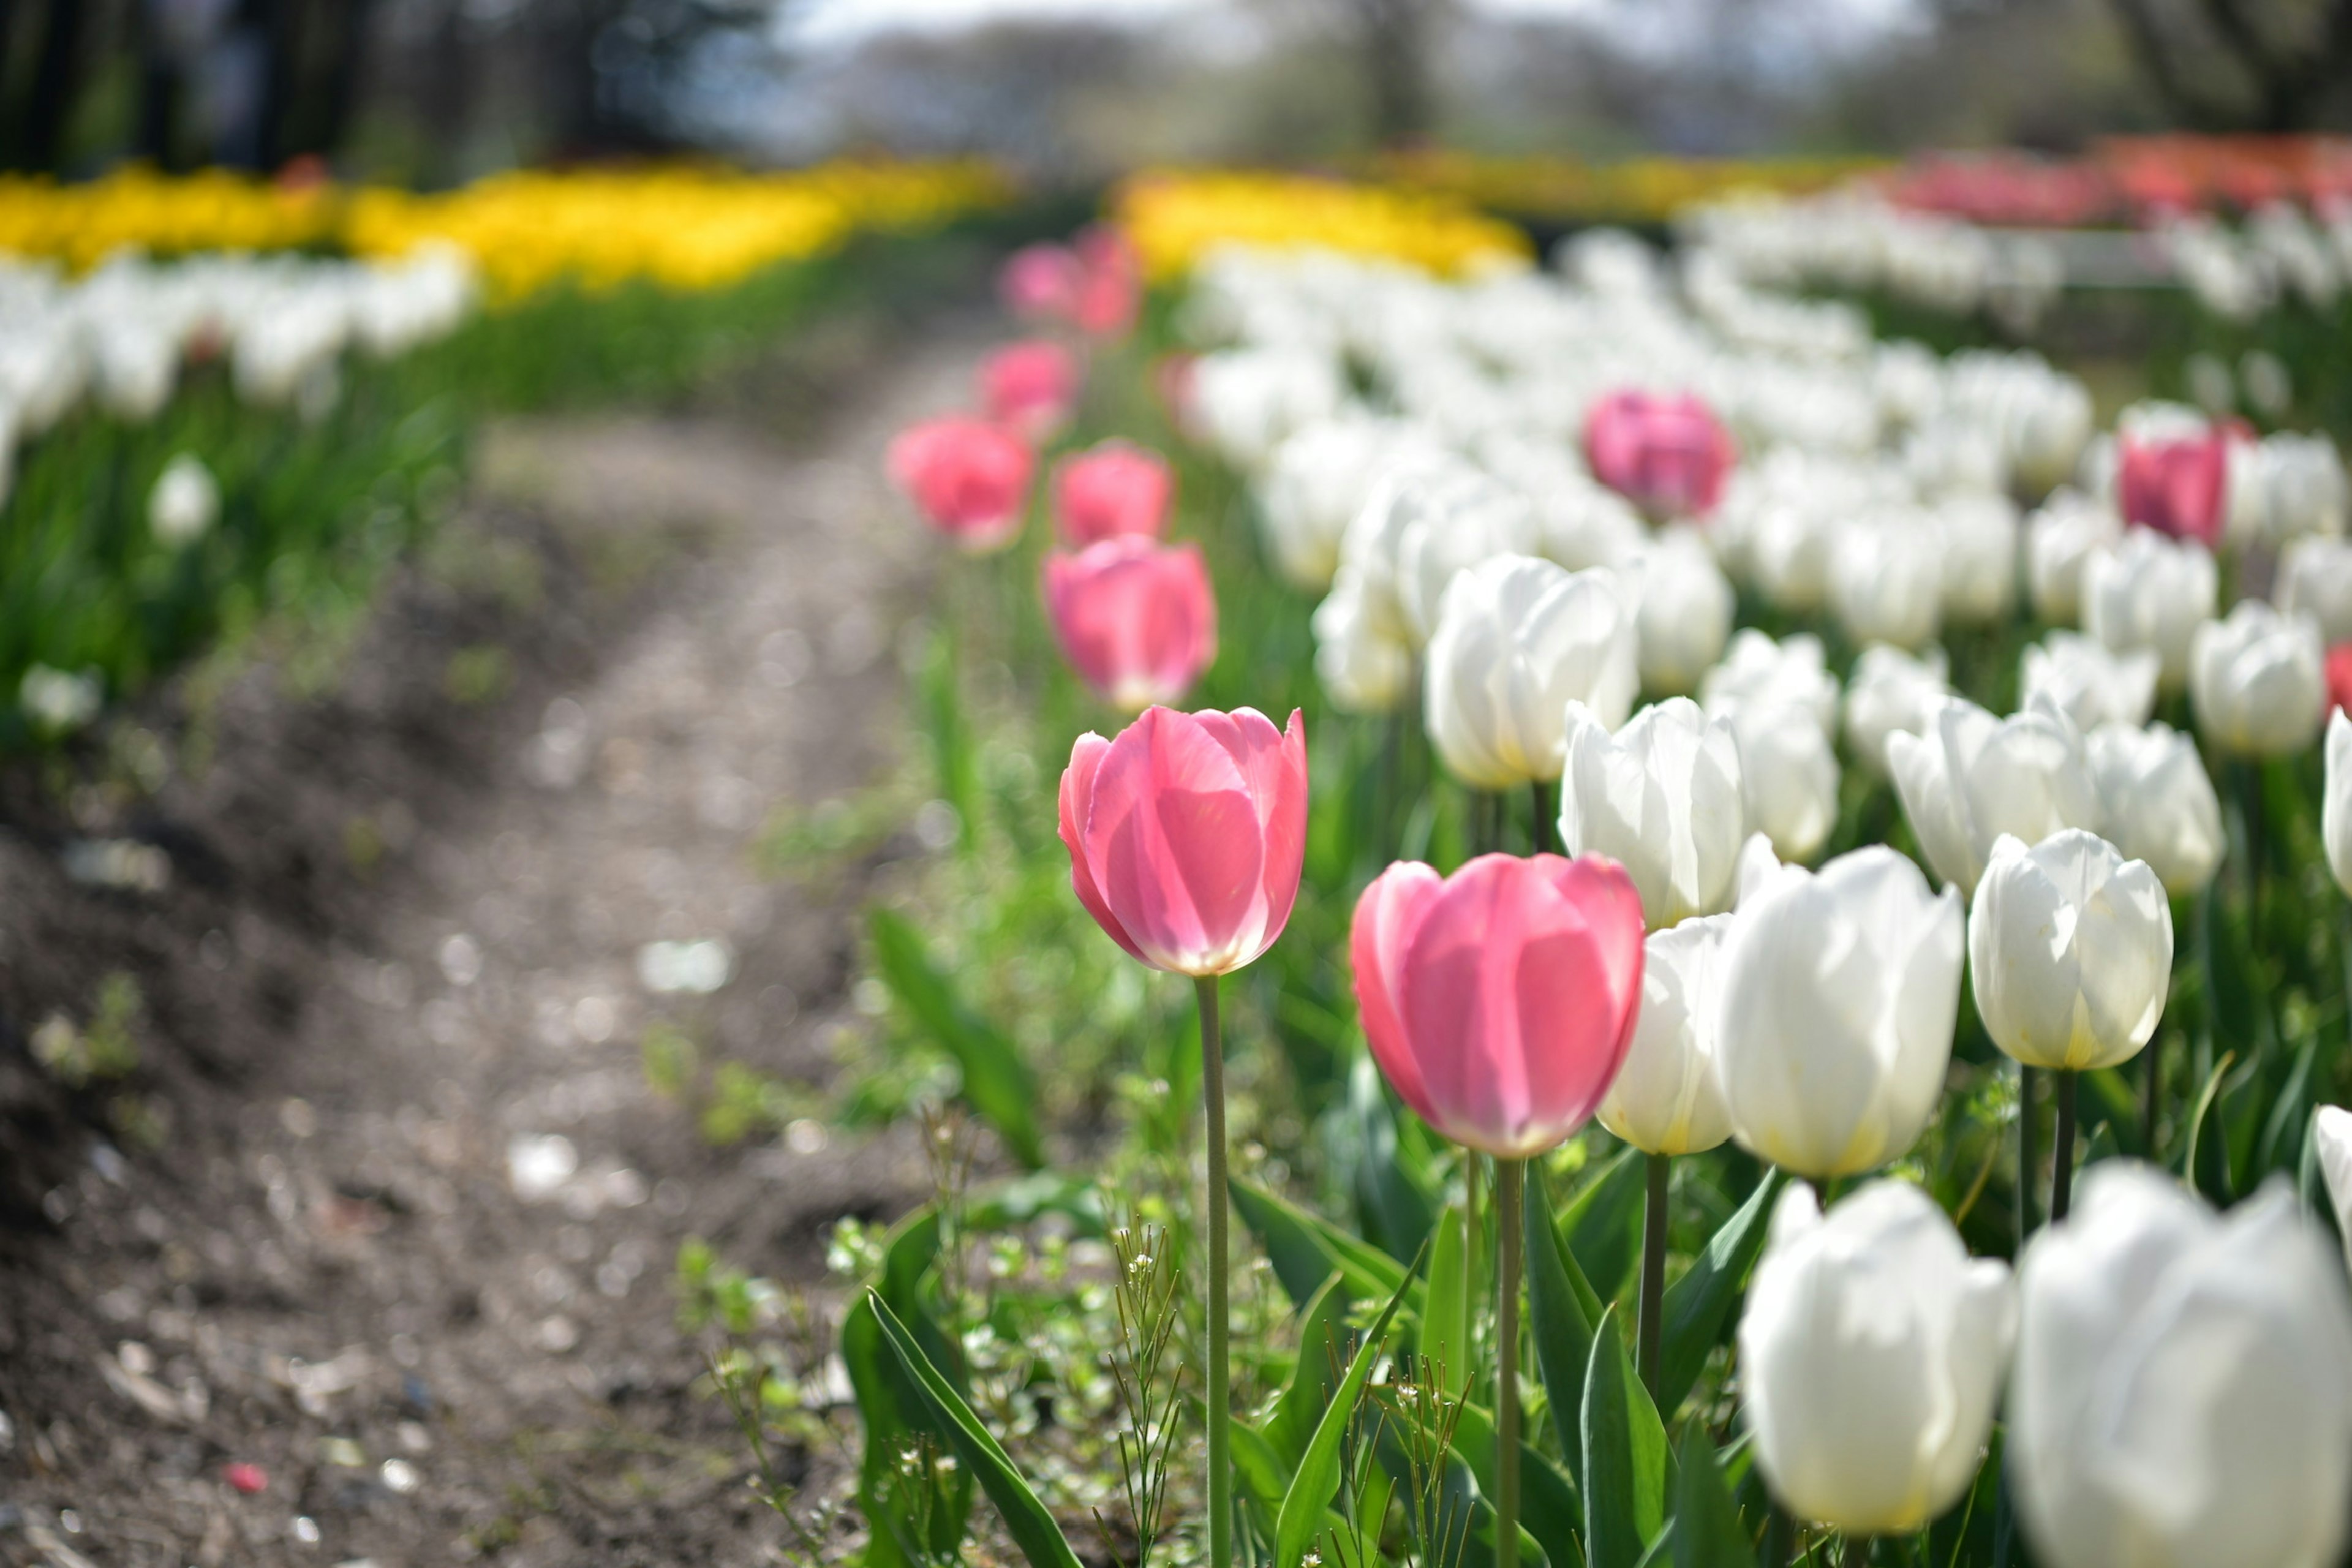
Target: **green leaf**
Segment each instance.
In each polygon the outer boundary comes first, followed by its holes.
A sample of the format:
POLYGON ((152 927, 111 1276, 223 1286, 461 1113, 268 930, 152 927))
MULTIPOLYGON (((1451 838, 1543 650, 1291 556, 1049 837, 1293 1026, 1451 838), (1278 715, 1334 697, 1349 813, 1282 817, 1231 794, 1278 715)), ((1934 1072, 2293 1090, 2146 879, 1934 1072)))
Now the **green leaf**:
POLYGON ((1581 1424, 1585 1469, 1583 1491, 1586 1557, 1591 1568, 1634 1568, 1664 1523, 1667 1448, 1663 1424, 1631 1365, 1612 1306, 1599 1324, 1585 1383, 1581 1424))
POLYGON ((1059 1526, 964 1400, 930 1363, 912 1335, 875 1291, 866 1297, 903 1371, 915 1381, 935 1433, 948 1440, 999 1510, 1009 1533, 1034 1568, 1082 1568, 1059 1526))
POLYGON ((1770 1212, 1782 1183, 1779 1171, 1769 1172, 1744 1204, 1721 1226, 1688 1268, 1664 1293, 1657 1406, 1667 1415, 1677 1410, 1696 1382, 1712 1348, 1717 1343, 1769 1231, 1770 1212))
POLYGON ((1639 1255, 1642 1215, 1646 1194, 1646 1168, 1642 1152, 1628 1148, 1610 1162, 1579 1191, 1559 1217, 1566 1238, 1584 1274, 1602 1300, 1613 1300, 1623 1288, 1639 1255))
POLYGON ((1276 1525, 1275 1563, 1298 1564, 1321 1531, 1339 1481, 1340 1449, 1351 1415, 1380 1354, 1389 1325, 1405 1297, 1407 1281, 1400 1281, 1379 1317, 1364 1336, 1317 1426, 1281 1504, 1276 1525))
MULTIPOLYGON (((1557 1464, 1523 1439, 1518 1446, 1522 1531, 1554 1565, 1574 1563, 1582 1510, 1573 1479, 1557 1464)), ((1457 1414, 1454 1449, 1468 1464, 1483 1498, 1491 1500, 1496 1493, 1496 1439, 1491 1413, 1480 1405, 1465 1402, 1457 1414)))
POLYGON ((1406 1284, 1412 1277, 1406 1267, 1381 1251, 1248 1180, 1234 1176, 1229 1184, 1234 1206, 1266 1250, 1277 1277, 1295 1303, 1306 1304, 1335 1269, 1342 1276, 1343 1287, 1351 1300, 1380 1300, 1406 1284))
POLYGON ((964 1097, 995 1129, 1015 1158, 1033 1171, 1045 1163, 1041 1136, 1034 1115, 1038 1095, 1033 1078, 1011 1041, 972 1013, 955 992, 950 980, 932 965, 919 934, 901 917, 878 905, 868 913, 871 936, 879 976, 935 1042, 959 1062, 964 1097))
POLYGON ((1304 1454, 1339 1373, 1337 1352, 1343 1348, 1349 1297, 1337 1272, 1330 1275, 1301 1310, 1297 1359, 1264 1426, 1264 1435, 1280 1463, 1286 1480, 1304 1454))
POLYGON ((1570 1473, 1581 1479, 1583 1468, 1580 1420, 1584 1381, 1601 1310, 1549 1214, 1545 1185, 1538 1172, 1532 1172, 1526 1184, 1525 1231, 1530 1328, 1551 1411, 1570 1473))
POLYGON ((1714 1448, 1701 1423, 1694 1421, 1685 1430, 1679 1455, 1675 1491, 1672 1564, 1675 1568, 1753 1568, 1754 1549, 1718 1467, 1714 1448))
MULTIPOLYGON (((1270 1512, 1279 1508, 1293 1473, 1264 1435, 1237 1420, 1229 1426, 1234 1468, 1250 1498, 1270 1512)), ((1196 1399, 1192 1404, 1202 1411, 1205 1421, 1205 1407, 1196 1399)))
MULTIPOLYGON (((915 1386, 899 1367, 865 1294, 860 1294, 845 1314, 838 1342, 858 1411, 865 1442, 860 1460, 859 1503, 871 1521, 886 1516, 892 1472, 903 1440, 928 1427, 915 1386)), ((927 1205, 904 1217, 886 1237, 876 1286, 940 1356, 947 1352, 946 1341, 921 1308, 918 1287, 938 1253, 938 1223, 935 1212, 927 1205)), ((951 1556, 962 1540, 971 1500, 971 1474, 961 1471, 948 1486, 943 1506, 934 1511, 929 1540, 922 1544, 931 1557, 951 1556)), ((872 1531, 867 1554, 868 1568, 912 1568, 912 1560, 895 1532, 886 1528, 872 1531)))
POLYGON ((1368 1053, 1358 1051, 1349 1071, 1348 1100, 1359 1147, 1354 1181, 1357 1205, 1364 1219, 1366 1235, 1396 1258, 1409 1258, 1422 1246, 1433 1227, 1437 1206, 1431 1180, 1400 1134, 1396 1117, 1386 1098, 1378 1070, 1368 1053))
POLYGON ((1468 1226, 1461 1206, 1449 1204, 1438 1217, 1431 1250, 1426 1304, 1419 1322, 1418 1352, 1444 1371, 1444 1384, 1448 1393, 1459 1397, 1469 1385, 1474 1362, 1470 1345, 1467 1290, 1468 1226))

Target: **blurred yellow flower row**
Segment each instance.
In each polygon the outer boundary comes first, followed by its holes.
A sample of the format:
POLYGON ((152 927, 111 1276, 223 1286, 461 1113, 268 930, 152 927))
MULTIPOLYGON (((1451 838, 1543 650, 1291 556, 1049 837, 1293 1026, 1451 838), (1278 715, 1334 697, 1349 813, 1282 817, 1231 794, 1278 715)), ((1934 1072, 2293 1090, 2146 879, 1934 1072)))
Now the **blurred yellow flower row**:
POLYGON ((1685 206, 1744 192, 1798 195, 1835 186, 1864 174, 1893 167, 1887 161, 1858 158, 1720 159, 1642 158, 1603 163, 1552 155, 1502 157, 1439 151, 1387 154, 1372 166, 1377 178, 1402 189, 1449 198, 1491 211, 1536 219, 1665 222, 1685 206))
POLYGON ((57 258, 79 271, 125 247, 156 253, 321 247, 370 257, 397 257, 426 243, 452 244, 472 256, 494 298, 516 299, 562 279, 597 289, 643 279, 680 291, 727 287, 766 267, 828 252, 859 230, 915 227, 1009 201, 1013 189, 1000 170, 978 161, 929 163, 842 162, 789 173, 747 174, 712 168, 670 166, 572 173, 521 172, 494 175, 450 194, 417 195, 383 187, 284 186, 219 170, 171 178, 134 167, 81 184, 0 177, 0 253, 57 258))
POLYGON ((1112 213, 1136 246, 1150 279, 1163 280, 1181 275, 1203 253, 1226 243, 1270 247, 1309 246, 1392 258, 1447 276, 1528 256, 1528 240, 1513 226, 1484 216, 1456 199, 1381 185, 1274 173, 1202 170, 1146 172, 1128 179, 1113 195, 1112 213))

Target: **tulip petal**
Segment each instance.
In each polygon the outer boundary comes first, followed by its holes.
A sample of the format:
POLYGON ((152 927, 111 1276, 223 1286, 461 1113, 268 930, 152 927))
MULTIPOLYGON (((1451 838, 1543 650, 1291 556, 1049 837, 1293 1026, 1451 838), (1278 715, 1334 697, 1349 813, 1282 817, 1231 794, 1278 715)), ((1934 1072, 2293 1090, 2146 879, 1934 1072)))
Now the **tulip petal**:
POLYGON ((1106 900, 1141 948, 1160 966, 1194 974, 1217 973, 1234 966, 1238 951, 1264 924, 1250 919, 1263 900, 1263 839, 1246 779, 1233 757, 1196 717, 1153 707, 1117 738, 1101 765, 1085 832, 1087 852, 1106 900))
POLYGON ((1059 835, 1071 857, 1071 884, 1083 907, 1124 951, 1143 963, 1150 963, 1102 897, 1086 846, 1084 825, 1091 812, 1098 773, 1111 743, 1091 731, 1077 738, 1059 787, 1059 835))
POLYGON ((1408 945, 1444 884, 1434 869, 1420 862, 1397 862, 1367 886, 1357 905, 1350 933, 1350 956, 1360 1021, 1376 1063, 1410 1108, 1433 1126, 1437 1121, 1418 1061, 1414 1057, 1399 1012, 1397 991, 1408 945))

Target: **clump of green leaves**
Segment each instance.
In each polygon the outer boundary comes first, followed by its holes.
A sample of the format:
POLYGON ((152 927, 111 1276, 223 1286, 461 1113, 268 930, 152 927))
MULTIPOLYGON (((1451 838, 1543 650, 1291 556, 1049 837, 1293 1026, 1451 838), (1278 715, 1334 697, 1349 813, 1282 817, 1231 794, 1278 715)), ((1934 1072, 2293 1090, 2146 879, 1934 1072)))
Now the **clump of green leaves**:
POLYGON ((35 1030, 30 1043, 34 1057, 53 1078, 71 1089, 124 1079, 138 1068, 141 1057, 139 1038, 145 1009, 137 980, 125 971, 108 973, 100 985, 89 1022, 79 1027, 64 1011, 54 1013, 35 1030))

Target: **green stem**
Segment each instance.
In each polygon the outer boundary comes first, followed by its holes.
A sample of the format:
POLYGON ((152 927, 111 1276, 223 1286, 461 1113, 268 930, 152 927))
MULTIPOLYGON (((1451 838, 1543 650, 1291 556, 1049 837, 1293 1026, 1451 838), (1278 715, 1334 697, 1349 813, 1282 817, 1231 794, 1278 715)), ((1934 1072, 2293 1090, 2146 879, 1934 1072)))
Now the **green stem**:
POLYGON ((1206 1205, 1208 1260, 1207 1494, 1210 1515, 1210 1560, 1212 1568, 1231 1568, 1233 1547, 1232 1470, 1230 1460, 1231 1388, 1228 1342, 1229 1207, 1223 1068, 1216 975, 1196 976, 1207 1128, 1208 1200, 1206 1205))
POLYGON ((2019 1065, 2019 1160, 2017 1176, 2018 1245, 2021 1248, 2036 1226, 2032 1191, 2038 1167, 2035 1095, 2036 1075, 2033 1068, 2019 1065))
POLYGON ((1637 1325, 1637 1367, 1643 1384, 1655 1400, 1659 1384, 1667 1236, 1670 1155, 1653 1153, 1646 1155, 1647 1181, 1643 1244, 1637 1325))
POLYGON ((1518 1568, 1518 1549, 1520 1414, 1518 1383, 1518 1300, 1521 1275, 1523 1159, 1496 1160, 1496 1196, 1499 1263, 1496 1310, 1496 1568, 1518 1568))
POLYGON ((1531 835, 1532 852, 1536 854, 1555 853, 1558 847, 1555 827, 1557 814, 1552 786, 1546 781, 1539 779, 1531 782, 1530 794, 1533 814, 1531 835))
POLYGON ((1793 1555, 1794 1541, 1793 1521, 1786 1510, 1777 1505, 1771 1505, 1769 1510, 1763 1559, 1764 1568, 1787 1568, 1793 1555))
POLYGON ((1465 1392, 1475 1392, 1476 1287, 1480 1275, 1478 1259, 1483 1234, 1480 1212, 1481 1161, 1475 1151, 1465 1148, 1465 1266, 1462 1281, 1464 1344, 1459 1351, 1463 1368, 1458 1380, 1465 1392))
POLYGON ((1871 1538, 1865 1535, 1850 1535, 1846 1537, 1842 1555, 1843 1568, 1866 1568, 1870 1552, 1871 1538))
POLYGON ((2142 1157, 2155 1163, 2159 1156, 2157 1145, 2162 1080, 2161 1058, 2163 1035, 2160 1030, 2149 1042, 2144 1053, 2142 1096, 2143 1138, 2141 1151, 2142 1157))
POLYGON ((2076 1096, 2078 1074, 2069 1069, 2056 1072, 2054 1081, 2056 1124, 2053 1146, 2053 1166, 2049 1216, 2053 1224, 2063 1220, 2069 1212, 2076 1128, 2076 1096))

